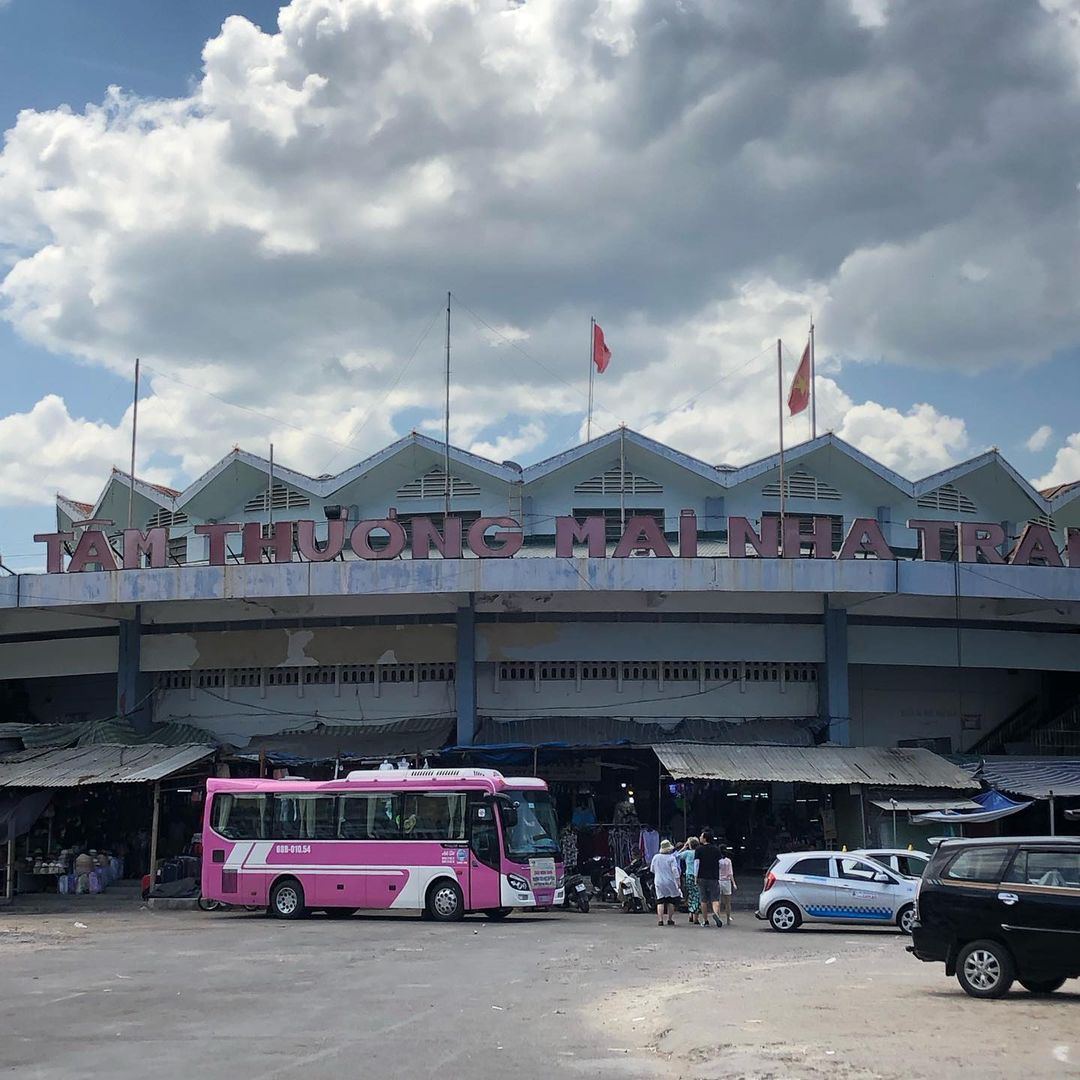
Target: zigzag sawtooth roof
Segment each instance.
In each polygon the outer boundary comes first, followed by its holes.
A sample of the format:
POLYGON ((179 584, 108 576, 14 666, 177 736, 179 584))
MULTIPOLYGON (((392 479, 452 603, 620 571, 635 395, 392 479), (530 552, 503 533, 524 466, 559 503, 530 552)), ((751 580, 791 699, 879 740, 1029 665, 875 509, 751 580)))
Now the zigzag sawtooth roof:
MULTIPOLYGON (((716 467, 630 429, 616 430, 522 469, 514 463, 496 462, 458 447, 450 446, 451 462, 478 470, 502 482, 532 483, 625 440, 628 445, 663 458, 724 490, 734 488, 778 468, 779 454, 772 454, 739 467, 716 467)), ((994 449, 912 482, 860 451, 831 432, 791 448, 785 454, 785 463, 791 465, 825 448, 833 449, 870 471, 907 498, 914 498, 993 463, 1004 471, 1036 508, 1051 513, 1051 501, 1080 486, 1080 481, 1038 491, 994 449)), ((312 477, 275 463, 274 477, 320 499, 329 497, 411 446, 426 450, 442 459, 444 444, 414 431, 338 474, 312 477)), ((181 508, 237 459, 259 470, 269 472, 269 460, 236 448, 182 491, 136 479, 136 483, 163 496, 175 510, 181 508)), ((108 482, 95 505, 58 495, 66 504, 94 511, 110 488, 108 482)), ((128 479, 121 470, 114 469, 109 482, 128 479)))

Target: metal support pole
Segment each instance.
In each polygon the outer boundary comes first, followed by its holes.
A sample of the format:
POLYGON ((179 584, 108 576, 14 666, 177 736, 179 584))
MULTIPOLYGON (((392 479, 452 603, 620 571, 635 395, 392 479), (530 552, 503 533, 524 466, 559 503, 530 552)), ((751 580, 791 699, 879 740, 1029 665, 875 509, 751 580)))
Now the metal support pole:
POLYGON ((816 368, 815 345, 815 325, 811 316, 810 329, 810 381, 811 429, 812 439, 816 439, 817 434, 816 419, 816 368))
POLYGON ((894 798, 890 798, 890 802, 892 805, 893 833, 893 847, 897 848, 897 800, 894 798))
POLYGON ((1055 816, 1055 798, 1052 790, 1048 792, 1049 798, 1049 811, 1050 823, 1049 834, 1052 836, 1056 836, 1055 816))
POLYGON ((589 377, 587 423, 587 441, 591 441, 591 434, 593 407, 595 356, 595 318, 593 317, 590 322, 588 363, 589 377))
POLYGON ((443 527, 445 532, 451 509, 450 439, 450 411, 451 403, 450 390, 451 368, 451 294, 448 290, 447 296, 446 319, 445 374, 444 456, 445 484, 444 519, 443 527))
POLYGON ((15 830, 14 815, 8 822, 8 833, 6 859, 5 894, 5 900, 10 903, 14 898, 15 848, 15 830))
POLYGON ((161 794, 160 781, 154 783, 152 821, 149 852, 150 865, 149 870, 152 887, 156 879, 156 866, 158 850, 158 842, 160 811, 160 800, 161 794))
POLYGON ((538 778, 538 747, 534 746, 533 751, 533 776, 538 778))

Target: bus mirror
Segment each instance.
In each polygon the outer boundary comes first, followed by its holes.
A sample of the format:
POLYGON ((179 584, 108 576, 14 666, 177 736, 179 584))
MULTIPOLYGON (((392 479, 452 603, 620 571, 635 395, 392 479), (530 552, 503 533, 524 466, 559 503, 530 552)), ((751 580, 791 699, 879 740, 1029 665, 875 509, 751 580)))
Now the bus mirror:
POLYGON ((507 829, 513 829, 518 823, 518 813, 517 804, 508 796, 501 794, 495 796, 493 801, 498 804, 503 825, 507 829))

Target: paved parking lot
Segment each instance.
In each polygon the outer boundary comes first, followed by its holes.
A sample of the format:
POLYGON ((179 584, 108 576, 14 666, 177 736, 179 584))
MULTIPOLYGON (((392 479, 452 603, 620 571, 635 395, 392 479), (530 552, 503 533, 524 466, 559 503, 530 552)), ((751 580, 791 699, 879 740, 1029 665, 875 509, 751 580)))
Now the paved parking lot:
POLYGON ((1019 990, 997 1003, 970 1000, 940 971, 905 954, 906 939, 891 931, 838 928, 777 935, 744 914, 728 929, 658 928, 649 916, 600 911, 433 924, 409 915, 362 915, 340 922, 317 915, 299 923, 279 923, 251 913, 150 912, 136 902, 110 905, 0 912, 0 1062, 7 1074, 43 1080, 77 1077, 320 1078, 372 1075, 408 1078, 659 1077, 1051 1077, 1075 1075, 1080 1064, 1080 982, 1053 999, 1037 1000, 1019 990))

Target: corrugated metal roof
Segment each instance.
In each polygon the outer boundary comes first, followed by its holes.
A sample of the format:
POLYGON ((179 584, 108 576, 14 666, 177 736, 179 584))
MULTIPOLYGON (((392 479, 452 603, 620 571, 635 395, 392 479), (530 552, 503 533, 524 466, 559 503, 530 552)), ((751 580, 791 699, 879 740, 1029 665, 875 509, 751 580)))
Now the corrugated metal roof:
POLYGON ((1069 797, 1080 796, 1080 761, 1072 759, 1048 758, 1025 758, 989 757, 983 759, 976 774, 991 787, 1035 799, 1046 799, 1052 791, 1054 796, 1069 797))
POLYGON ((105 783, 140 783, 162 779, 214 754, 216 748, 206 745, 167 746, 147 744, 136 746, 101 744, 60 749, 33 749, 0 756, 0 787, 17 788, 62 788, 105 783))
POLYGON ((626 745, 648 746, 660 742, 743 743, 809 746, 813 740, 809 725, 817 720, 768 719, 737 721, 721 721, 696 719, 674 720, 669 723, 599 716, 543 716, 516 720, 482 719, 475 741, 476 745, 603 747, 626 745))
POLYGON ((887 785, 897 787, 927 787, 962 790, 979 787, 968 773, 928 750, 921 748, 839 747, 822 746, 794 747, 711 745, 687 743, 661 743, 652 747, 673 778, 801 782, 826 785, 859 784, 887 785))

